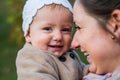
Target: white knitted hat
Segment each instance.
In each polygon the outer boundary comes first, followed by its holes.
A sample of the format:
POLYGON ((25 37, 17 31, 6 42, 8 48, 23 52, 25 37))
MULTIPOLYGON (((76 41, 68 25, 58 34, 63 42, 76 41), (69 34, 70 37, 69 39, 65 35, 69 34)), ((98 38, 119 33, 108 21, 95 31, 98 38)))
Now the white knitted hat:
POLYGON ((25 5, 23 9, 23 22, 22 27, 24 32, 24 36, 26 36, 28 32, 29 26, 31 23, 33 19, 33 18, 36 14, 38 9, 42 8, 43 6, 53 4, 53 3, 56 4, 60 4, 67 8, 72 12, 72 7, 68 0, 27 0, 25 5))

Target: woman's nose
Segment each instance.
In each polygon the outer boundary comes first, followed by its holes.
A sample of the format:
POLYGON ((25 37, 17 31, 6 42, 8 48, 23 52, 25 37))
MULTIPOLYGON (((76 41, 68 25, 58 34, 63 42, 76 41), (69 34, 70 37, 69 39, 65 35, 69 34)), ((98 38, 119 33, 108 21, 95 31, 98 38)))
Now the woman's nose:
POLYGON ((77 49, 81 47, 80 46, 79 43, 80 45, 78 38, 79 36, 75 34, 72 41, 71 45, 73 49, 77 49))
POLYGON ((77 40, 73 39, 71 45, 73 49, 77 49, 81 47, 80 46, 77 40))

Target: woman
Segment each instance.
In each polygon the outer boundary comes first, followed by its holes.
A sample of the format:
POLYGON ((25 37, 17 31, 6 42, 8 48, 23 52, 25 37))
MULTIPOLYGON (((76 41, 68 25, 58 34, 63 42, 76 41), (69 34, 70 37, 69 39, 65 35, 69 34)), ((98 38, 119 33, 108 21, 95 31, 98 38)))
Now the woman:
POLYGON ((81 0, 76 0, 73 8, 74 20, 75 23, 77 27, 76 28, 77 30, 75 34, 72 42, 72 46, 74 49, 79 48, 80 48, 81 52, 82 52, 86 55, 87 53, 87 59, 90 65, 89 67, 89 71, 95 74, 89 74, 84 78, 89 78, 84 80, 93 80, 95 79, 100 80, 108 80, 108 76, 109 77, 110 77, 109 79, 118 80, 116 79, 120 80, 120 0, 81 0), (116 76, 116 77, 114 76, 115 74, 116 76), (92 78, 94 77, 94 79, 92 78), (99 76, 99 79, 98 78, 99 76))

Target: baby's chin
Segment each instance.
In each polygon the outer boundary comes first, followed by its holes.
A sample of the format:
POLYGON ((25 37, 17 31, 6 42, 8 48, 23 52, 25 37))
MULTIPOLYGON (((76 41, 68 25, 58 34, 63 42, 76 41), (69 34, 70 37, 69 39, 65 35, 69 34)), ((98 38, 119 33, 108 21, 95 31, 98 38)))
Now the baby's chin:
POLYGON ((57 57, 61 57, 63 54, 60 52, 53 52, 53 55, 57 57))

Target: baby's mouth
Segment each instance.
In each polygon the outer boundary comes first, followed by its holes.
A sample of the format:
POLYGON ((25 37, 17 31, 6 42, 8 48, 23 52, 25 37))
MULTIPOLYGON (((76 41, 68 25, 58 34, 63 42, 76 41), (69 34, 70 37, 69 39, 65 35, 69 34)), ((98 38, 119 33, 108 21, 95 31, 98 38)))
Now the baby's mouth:
POLYGON ((58 48, 62 48, 64 46, 60 45, 49 45, 49 47, 58 48))
POLYGON ((63 47, 63 45, 49 45, 49 48, 53 51, 61 51, 63 47))

